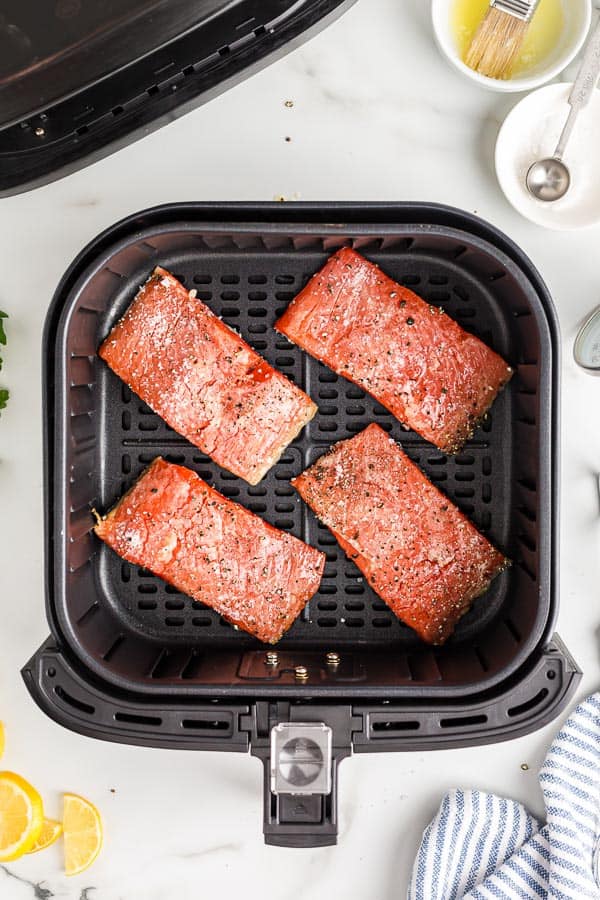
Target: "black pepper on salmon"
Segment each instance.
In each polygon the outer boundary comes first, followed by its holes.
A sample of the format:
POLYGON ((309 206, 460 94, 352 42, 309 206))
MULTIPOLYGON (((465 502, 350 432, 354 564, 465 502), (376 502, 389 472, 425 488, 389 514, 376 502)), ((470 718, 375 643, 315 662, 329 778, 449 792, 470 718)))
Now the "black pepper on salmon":
POLYGON ((129 386, 141 399, 173 428, 223 467, 254 485, 259 482, 279 458, 284 450, 316 413, 317 407, 309 397, 255 352, 252 348, 166 270, 157 268, 138 294, 123 318, 117 323, 99 349, 99 355, 129 386))
POLYGON ((465 331, 439 308, 431 305, 384 274, 380 268, 347 247, 335 253, 293 301, 276 324, 277 330, 339 374, 357 384, 373 396, 403 423, 448 454, 458 452, 492 404, 499 391, 512 375, 512 370, 503 359, 475 336, 465 331))
POLYGON ((340 442, 291 483, 323 523, 328 526, 349 558, 353 560, 374 590, 388 605, 397 616, 429 643, 442 645, 475 598, 484 593, 494 578, 509 562, 434 485, 379 426, 372 424, 352 439, 340 442))
POLYGON ((159 457, 146 470, 131 489, 95 527, 96 534, 124 559, 149 570, 191 597, 213 608, 230 622, 264 642, 275 643, 283 636, 319 587, 325 563, 325 555, 293 536, 273 527, 251 512, 220 494, 189 469, 169 463, 159 457))

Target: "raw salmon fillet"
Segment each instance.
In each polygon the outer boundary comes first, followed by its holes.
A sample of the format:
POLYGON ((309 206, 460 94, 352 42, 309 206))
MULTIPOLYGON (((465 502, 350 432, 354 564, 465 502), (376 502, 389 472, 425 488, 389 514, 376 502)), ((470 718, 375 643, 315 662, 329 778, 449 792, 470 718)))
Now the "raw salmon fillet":
POLYGON ((276 324, 276 329, 316 358, 372 395, 403 423, 445 452, 456 453, 470 436, 504 384, 511 378, 512 371, 503 359, 478 339, 465 331, 439 308, 429 305, 411 291, 386 276, 379 268, 348 247, 335 253, 294 300, 276 324))
POLYGON ((157 413, 173 428, 224 468, 253 484, 258 483, 318 409, 306 394, 273 368, 167 271, 157 268, 138 294, 125 315, 113 329, 98 351, 100 357, 157 413))
POLYGON ((400 619, 415 630, 424 641, 442 645, 475 598, 486 591, 492 579, 508 564, 508 560, 487 541, 461 512, 434 486, 391 438, 378 425, 372 424, 355 437, 337 444, 311 467, 292 481, 301 496, 333 533, 346 553, 356 564, 376 592, 400 619))
POLYGON ((325 562, 324 554, 294 537, 271 526, 254 514, 220 494, 189 469, 169 463, 159 457, 146 470, 131 489, 95 527, 95 533, 123 558, 154 573, 187 595, 213 608, 230 622, 266 643, 276 643, 292 624, 319 586, 325 562))

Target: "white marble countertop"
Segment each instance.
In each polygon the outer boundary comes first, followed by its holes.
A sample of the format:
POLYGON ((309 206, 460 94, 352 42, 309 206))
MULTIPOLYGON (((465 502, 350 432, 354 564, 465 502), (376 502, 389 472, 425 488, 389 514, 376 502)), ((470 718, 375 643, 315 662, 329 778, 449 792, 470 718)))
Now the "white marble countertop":
POLYGON ((346 16, 307 45, 215 101, 102 162, 50 186, 0 202, 1 306, 11 314, 2 383, 11 388, 11 403, 0 419, 1 546, 0 718, 6 722, 7 748, 2 765, 21 772, 42 790, 50 815, 59 813, 60 792, 70 789, 90 797, 103 812, 106 830, 105 850, 91 871, 70 881, 63 877, 58 847, 0 869, 0 896, 5 900, 68 898, 86 900, 185 900, 206 896, 252 900, 321 900, 332 895, 349 900, 390 900, 403 896, 419 836, 449 786, 476 786, 518 798, 541 816, 543 806, 536 775, 557 723, 527 737, 497 746, 440 752, 354 756, 340 767, 340 845, 323 850, 297 851, 268 848, 262 844, 261 767, 256 759, 236 754, 205 754, 132 748, 93 741, 64 730, 45 717, 30 700, 18 670, 48 634, 43 601, 41 460, 42 456, 40 341, 45 312, 60 275, 82 246, 99 231, 130 212, 166 201, 246 199, 431 200, 473 210, 506 231, 531 257, 549 284, 559 310, 563 339, 561 606, 557 629, 585 673, 577 695, 590 693, 600 682, 598 595, 600 520, 595 474, 600 468, 599 382, 577 370, 572 360, 572 344, 579 322, 600 301, 599 228, 568 234, 547 232, 519 217, 502 197, 493 174, 492 153, 499 124, 517 98, 484 92, 447 67, 432 43, 427 0, 360 0, 346 16))

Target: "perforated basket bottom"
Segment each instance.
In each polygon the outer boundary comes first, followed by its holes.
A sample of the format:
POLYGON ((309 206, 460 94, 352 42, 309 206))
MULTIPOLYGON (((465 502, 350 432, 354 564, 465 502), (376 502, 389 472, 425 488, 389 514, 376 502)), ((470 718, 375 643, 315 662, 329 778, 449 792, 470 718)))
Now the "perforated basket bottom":
MULTIPOLYGON (((97 323, 96 346, 127 307, 140 283, 157 262, 168 268, 276 367, 308 392, 319 405, 318 415, 261 483, 254 488, 218 467, 169 428, 98 359, 93 363, 99 388, 101 432, 97 436, 101 456, 97 489, 99 508, 107 510, 157 455, 190 467, 228 497, 327 553, 327 563, 321 588, 282 641, 281 647, 360 644, 369 647, 411 647, 420 644, 412 631, 401 623, 369 587, 326 528, 319 524, 291 487, 289 480, 336 441, 354 435, 374 420, 390 433, 436 485, 447 494, 491 541, 521 565, 526 565, 511 532, 514 393, 522 391, 518 367, 536 362, 519 358, 511 344, 511 326, 495 295, 495 283, 504 276, 502 270, 478 278, 460 263, 461 252, 425 253, 408 241, 394 249, 365 252, 390 275, 448 313, 466 329, 478 335, 517 368, 517 374, 460 455, 448 457, 401 425, 368 395, 305 354, 272 329, 273 323, 328 255, 321 252, 222 251, 204 252, 161 250, 135 278, 113 279, 114 298, 97 323)), ((161 642, 231 647, 257 644, 253 639, 231 627, 213 611, 183 595, 148 572, 121 561, 111 550, 98 546, 95 558, 96 578, 104 602, 109 604, 125 632, 133 631, 161 642)), ((501 575, 459 624, 452 642, 468 640, 500 614, 512 577, 510 571, 501 575)))

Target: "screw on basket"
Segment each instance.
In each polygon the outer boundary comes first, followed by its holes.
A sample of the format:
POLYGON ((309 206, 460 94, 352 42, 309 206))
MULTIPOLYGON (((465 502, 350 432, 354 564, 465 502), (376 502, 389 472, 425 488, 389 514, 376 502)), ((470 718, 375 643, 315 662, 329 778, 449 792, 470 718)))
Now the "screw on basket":
POLYGON ((35 128, 34 134, 38 137, 43 137, 46 133, 44 128, 40 126, 39 126, 35 128))
POLYGON ((308 669, 304 666, 297 666, 295 669, 295 676, 296 680, 300 681, 304 681, 308 680, 308 669))
POLYGON ((271 651, 266 653, 265 658, 265 664, 268 666, 273 667, 277 666, 279 662, 279 658, 277 652, 271 651))
POLYGON ((334 651, 327 652, 326 659, 327 664, 329 667, 336 668, 340 663, 340 657, 338 653, 334 651))

